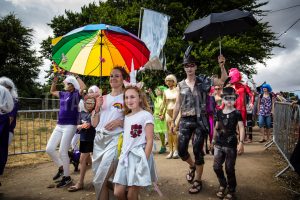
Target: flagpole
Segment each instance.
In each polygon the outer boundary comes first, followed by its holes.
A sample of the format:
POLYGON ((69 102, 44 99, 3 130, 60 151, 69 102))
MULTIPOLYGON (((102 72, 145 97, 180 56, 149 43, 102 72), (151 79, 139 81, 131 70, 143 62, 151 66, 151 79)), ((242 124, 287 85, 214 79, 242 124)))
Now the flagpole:
MULTIPOLYGON (((139 23, 138 32, 138 38, 141 38, 141 30, 142 16, 142 12, 144 9, 142 6, 140 9, 139 23)), ((143 72, 142 74, 142 81, 143 79, 143 72)))
POLYGON ((138 30, 138 38, 140 38, 141 27, 141 23, 142 19, 141 21, 142 16, 142 12, 144 9, 142 6, 140 9, 139 25, 138 30))

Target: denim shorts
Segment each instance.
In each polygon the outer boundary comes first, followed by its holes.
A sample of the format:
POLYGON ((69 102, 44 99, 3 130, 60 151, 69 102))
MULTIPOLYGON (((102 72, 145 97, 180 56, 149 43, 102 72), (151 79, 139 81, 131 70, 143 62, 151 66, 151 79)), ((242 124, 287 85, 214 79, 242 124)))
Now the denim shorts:
POLYGON ((265 116, 259 115, 259 122, 258 120, 259 124, 260 129, 261 128, 265 126, 268 130, 269 129, 271 128, 271 116, 265 116))

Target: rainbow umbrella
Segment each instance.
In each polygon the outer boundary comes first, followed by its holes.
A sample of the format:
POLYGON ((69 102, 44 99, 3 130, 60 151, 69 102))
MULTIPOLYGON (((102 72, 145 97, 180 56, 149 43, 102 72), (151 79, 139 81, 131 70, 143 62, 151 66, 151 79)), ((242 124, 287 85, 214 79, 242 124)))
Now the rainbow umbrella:
POLYGON ((134 69, 137 70, 146 63, 149 59, 150 52, 144 43, 139 38, 127 31, 119 27, 103 24, 91 24, 76 29, 63 36, 56 38, 52 40, 52 60, 60 67, 68 71, 73 73, 91 76, 109 76, 112 68, 115 66, 123 66, 128 72, 131 71, 131 63, 134 62, 134 69))

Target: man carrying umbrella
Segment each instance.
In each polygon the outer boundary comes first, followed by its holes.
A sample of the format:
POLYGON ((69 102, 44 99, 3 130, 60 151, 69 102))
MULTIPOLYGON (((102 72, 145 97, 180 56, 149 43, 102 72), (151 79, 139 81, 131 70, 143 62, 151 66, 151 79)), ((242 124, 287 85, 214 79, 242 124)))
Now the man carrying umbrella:
POLYGON ((178 148, 178 152, 181 159, 189 164, 189 171, 186 177, 187 181, 193 185, 189 190, 189 194, 195 194, 200 192, 202 188, 202 184, 201 179, 203 171, 204 161, 204 155, 203 148, 205 135, 208 134, 209 124, 206 115, 206 98, 212 85, 220 85, 227 79, 227 73, 224 67, 225 59, 221 54, 218 58, 219 65, 221 69, 221 79, 215 78, 210 78, 201 74, 196 77, 197 62, 193 56, 190 53, 191 48, 188 48, 183 59, 183 64, 186 75, 186 79, 182 80, 178 85, 179 91, 176 101, 173 115, 173 119, 171 127, 174 128, 175 120, 180 110, 181 112, 181 117, 179 127, 178 148), (195 158, 194 162, 188 151, 189 142, 193 134, 193 150, 195 158))

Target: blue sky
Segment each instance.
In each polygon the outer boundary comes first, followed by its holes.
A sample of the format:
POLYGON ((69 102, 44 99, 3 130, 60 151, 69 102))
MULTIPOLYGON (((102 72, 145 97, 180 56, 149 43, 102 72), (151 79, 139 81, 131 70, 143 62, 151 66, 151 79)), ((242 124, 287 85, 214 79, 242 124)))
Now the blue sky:
MULTIPOLYGON (((262 82, 266 81, 272 85, 274 91, 285 91, 300 90, 300 80, 299 82, 300 72, 299 68, 300 62, 300 21, 285 34, 279 38, 279 42, 287 48, 277 48, 273 49, 273 55, 271 59, 265 60, 266 66, 258 63, 255 67, 257 68, 258 74, 254 76, 254 79, 257 84, 261 84, 262 82)), ((39 43, 50 35, 52 35, 52 30, 47 25, 55 15, 63 15, 65 10, 79 11, 82 5, 95 1, 93 0, 0 0, 0 16, 4 16, 12 12, 19 18, 20 18, 26 27, 33 28, 34 32, 33 38, 34 42, 33 48, 40 49, 39 43)), ((291 9, 278 12, 269 13, 266 17, 262 18, 261 20, 269 22, 273 31, 279 35, 295 22, 300 16, 300 6, 291 9)), ((268 5, 264 6, 263 9, 270 10, 276 10, 289 7, 295 5, 300 4, 300 0, 270 0, 268 5)), ((41 66, 41 72, 39 76, 39 81, 44 82, 45 81, 43 69, 48 69, 50 62, 49 60, 45 60, 43 66, 41 66)))

